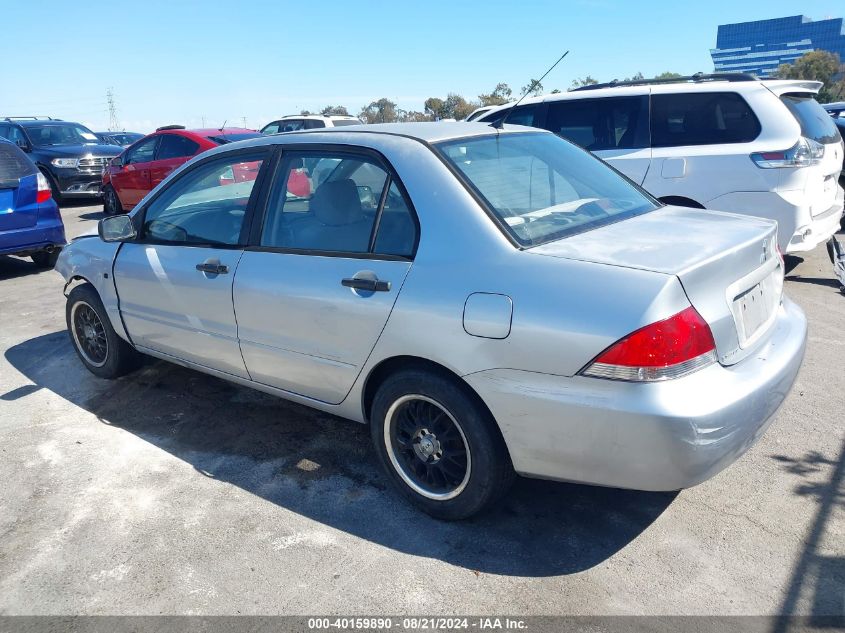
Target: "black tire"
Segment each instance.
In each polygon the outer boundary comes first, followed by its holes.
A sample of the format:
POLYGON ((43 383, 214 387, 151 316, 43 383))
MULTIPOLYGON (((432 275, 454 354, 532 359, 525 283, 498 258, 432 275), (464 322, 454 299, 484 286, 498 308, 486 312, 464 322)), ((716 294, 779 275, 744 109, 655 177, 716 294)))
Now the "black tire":
POLYGON ((62 202, 62 198, 60 189, 57 183, 51 174, 46 169, 40 168, 40 170, 47 180, 50 186, 51 190, 51 195, 56 204, 60 204, 62 202))
POLYGON ((426 370, 410 369, 391 375, 378 389, 371 409, 371 432, 376 451, 391 483, 404 497, 433 517, 444 520, 458 520, 467 518, 488 508, 506 493, 515 478, 513 467, 503 439, 490 414, 474 396, 450 378, 426 370))
POLYGON ((119 198, 111 185, 107 185, 103 191, 103 203, 104 213, 107 215, 115 215, 119 213, 123 213, 123 209, 120 203, 119 198))
POLYGON ((57 249, 50 252, 42 251, 34 253, 30 256, 33 262, 37 267, 45 269, 51 269, 55 267, 59 254, 59 250, 57 249))
POLYGON ((75 287, 68 296, 66 306, 66 321, 71 342, 78 356, 89 371, 101 378, 112 379, 122 376, 136 368, 140 359, 140 354, 125 341, 116 334, 107 316, 106 311, 96 291, 91 285, 86 283, 75 287))

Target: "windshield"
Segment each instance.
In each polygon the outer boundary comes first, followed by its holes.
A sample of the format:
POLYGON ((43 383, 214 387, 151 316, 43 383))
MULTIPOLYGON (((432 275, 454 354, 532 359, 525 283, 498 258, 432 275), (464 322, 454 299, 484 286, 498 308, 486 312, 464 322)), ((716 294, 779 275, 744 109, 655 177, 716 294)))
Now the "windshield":
POLYGON ((33 144, 37 146, 73 145, 84 144, 95 144, 99 142, 97 136, 86 127, 76 124, 54 124, 25 126, 26 132, 33 144))
POLYGON ((805 94, 785 94, 780 98, 800 124, 803 136, 822 144, 827 144, 839 142, 841 137, 830 115, 818 103, 812 96, 805 94))
POLYGON ((243 140, 262 137, 261 133, 256 132, 252 133, 228 134, 224 135, 207 137, 212 141, 220 145, 231 143, 243 140))
POLYGON ((522 246, 533 246, 588 230, 656 209, 660 205, 647 194, 596 158, 557 136, 543 133, 502 134, 439 143, 435 147, 463 177, 466 183, 480 195, 501 225, 522 246))

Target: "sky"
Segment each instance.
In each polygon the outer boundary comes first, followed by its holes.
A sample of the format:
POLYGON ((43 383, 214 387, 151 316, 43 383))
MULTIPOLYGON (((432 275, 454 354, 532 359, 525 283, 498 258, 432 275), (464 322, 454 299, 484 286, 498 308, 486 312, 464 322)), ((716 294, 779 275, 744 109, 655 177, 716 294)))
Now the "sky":
POLYGON ((572 51, 543 82, 546 91, 567 89, 574 78, 590 75, 602 81, 643 73, 647 77, 667 70, 687 74, 713 71, 708 49, 714 47, 718 24, 803 14, 814 19, 845 16, 842 0, 766 1, 711 0, 707 2, 607 0, 418 1, 324 0, 317 2, 185 0, 122 2, 91 0, 1 0, 4 30, 0 43, 0 115, 46 115, 80 122, 97 131, 108 128, 107 90, 112 89, 120 128, 145 133, 165 124, 260 127, 280 116, 341 104, 354 114, 370 102, 386 96, 404 109, 422 111, 425 98, 454 92, 472 99, 506 81, 516 93, 533 78, 539 78, 566 49, 572 51))

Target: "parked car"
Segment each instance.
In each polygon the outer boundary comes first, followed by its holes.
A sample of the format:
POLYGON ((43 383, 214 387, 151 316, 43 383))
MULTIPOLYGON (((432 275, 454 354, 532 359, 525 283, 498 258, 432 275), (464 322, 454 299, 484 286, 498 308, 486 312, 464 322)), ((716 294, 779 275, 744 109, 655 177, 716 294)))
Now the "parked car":
POLYGON ((223 144, 262 136, 255 131, 241 128, 203 129, 188 130, 179 125, 170 125, 159 128, 153 133, 137 141, 111 162, 103 173, 101 181, 104 200, 104 210, 108 215, 131 210, 144 196, 167 177, 172 171, 200 153, 223 144))
POLYGON ((784 253, 807 251, 828 239, 838 229, 843 210, 843 189, 836 183, 845 150, 839 131, 813 98, 823 84, 811 81, 759 80, 749 74, 729 73, 664 80, 648 80, 602 84, 525 100, 514 110, 513 104, 497 108, 479 119, 490 122, 501 120, 508 111, 507 122, 546 128, 588 149, 666 203, 735 212, 778 220, 779 246, 784 253))
POLYGON ((24 152, 10 141, 0 138, 0 255, 29 256, 38 267, 51 268, 55 265, 59 250, 65 245, 64 227, 57 204, 52 198, 51 190, 46 178, 24 152))
POLYGON ((320 115, 287 115, 266 125, 259 131, 263 134, 274 134, 286 132, 297 131, 305 129, 314 129, 358 125, 362 124, 361 120, 353 116, 337 115, 326 116, 320 115))
POLYGON ((194 159, 142 200, 132 215, 102 219, 98 235, 78 239, 63 251, 56 266, 66 280, 78 282, 67 298, 69 336, 84 366, 102 378, 114 378, 132 369, 138 351, 370 425, 376 450, 390 480, 403 495, 432 515, 452 520, 477 513, 505 492, 515 472, 527 476, 647 490, 674 490, 698 484, 733 462, 763 433, 794 382, 805 348, 806 320, 800 309, 783 295, 783 262, 776 248, 776 224, 770 220, 663 205, 585 151, 548 132, 466 123, 415 123, 275 135, 212 150, 194 159), (288 180, 306 164, 315 188, 308 197, 289 194, 288 180), (245 168, 260 170, 256 180, 220 184, 224 175, 245 168))
POLYGON ((487 113, 497 107, 495 106, 483 106, 476 109, 468 115, 465 121, 469 122, 474 121, 480 118, 487 113))
POLYGON ((113 157, 120 153, 120 148, 101 142, 92 131, 78 123, 62 121, 48 117, 0 117, 0 136, 11 141, 27 153, 50 184, 54 201, 59 202, 65 198, 96 198, 100 196, 100 184, 104 167, 113 157))
POLYGON ((823 105, 823 107, 832 117, 836 118, 845 119, 845 102, 837 102, 823 105))
POLYGON ((143 134, 131 132, 96 132, 95 134, 101 142, 109 144, 116 145, 123 147, 127 147, 144 137, 143 134))

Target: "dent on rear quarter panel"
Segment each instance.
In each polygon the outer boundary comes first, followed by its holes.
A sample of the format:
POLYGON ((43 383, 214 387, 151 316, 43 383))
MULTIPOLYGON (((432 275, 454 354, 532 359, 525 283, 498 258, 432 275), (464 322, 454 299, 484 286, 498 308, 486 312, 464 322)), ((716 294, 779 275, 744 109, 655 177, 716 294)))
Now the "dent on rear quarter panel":
POLYGON ((116 333, 122 338, 129 341, 120 316, 117 296, 112 273, 112 266, 119 244, 104 242, 96 236, 86 236, 75 240, 61 251, 56 269, 67 282, 77 278, 88 282, 95 288, 106 310, 110 321, 116 333))

